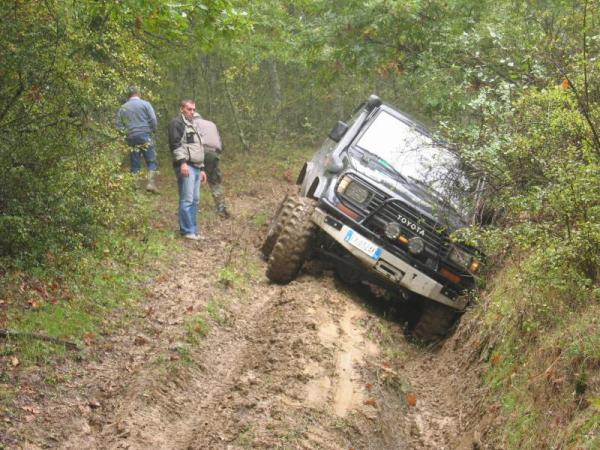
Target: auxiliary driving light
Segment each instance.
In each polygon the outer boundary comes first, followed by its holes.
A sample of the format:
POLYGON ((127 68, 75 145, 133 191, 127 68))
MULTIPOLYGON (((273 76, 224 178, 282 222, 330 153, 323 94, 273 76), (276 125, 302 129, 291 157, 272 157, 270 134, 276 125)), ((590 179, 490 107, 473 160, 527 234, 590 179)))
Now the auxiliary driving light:
POLYGON ((425 248, 425 243, 423 239, 419 237, 413 237, 409 239, 408 244, 408 248, 409 252, 415 255, 417 255, 423 252, 425 248))
POLYGON ((386 236, 390 239, 393 240, 397 239, 399 237, 401 230, 400 224, 396 222, 391 222, 386 225, 386 226, 384 231, 386 236))

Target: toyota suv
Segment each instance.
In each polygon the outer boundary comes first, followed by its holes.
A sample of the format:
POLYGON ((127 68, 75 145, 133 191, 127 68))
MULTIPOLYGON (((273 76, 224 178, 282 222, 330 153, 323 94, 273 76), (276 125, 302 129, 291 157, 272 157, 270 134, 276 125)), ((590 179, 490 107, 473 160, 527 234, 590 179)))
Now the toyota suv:
POLYGON ((298 176, 299 193, 283 199, 269 226, 261 251, 267 262, 267 276, 272 282, 284 284, 294 279, 307 258, 315 256, 333 261, 338 275, 347 282, 365 281, 407 298, 416 299, 421 305, 421 315, 413 330, 416 336, 429 340, 443 336, 467 305, 468 297, 465 293, 474 287, 474 275, 482 264, 479 250, 453 240, 453 232, 469 225, 473 190, 457 155, 446 145, 435 140, 425 127, 375 96, 371 96, 347 122, 337 122, 324 143, 309 162, 305 163, 298 176))

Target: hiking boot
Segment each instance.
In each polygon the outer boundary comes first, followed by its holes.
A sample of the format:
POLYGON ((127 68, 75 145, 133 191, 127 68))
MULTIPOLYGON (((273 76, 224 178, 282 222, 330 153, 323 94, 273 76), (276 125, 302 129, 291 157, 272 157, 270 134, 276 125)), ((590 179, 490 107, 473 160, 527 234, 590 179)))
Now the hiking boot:
POLYGON ((199 235, 191 233, 189 233, 182 236, 184 239, 193 240, 197 241, 201 239, 200 238, 199 235))
POLYGON ((155 181, 156 175, 156 171, 149 171, 147 176, 147 180, 146 191, 153 193, 159 193, 155 181))
POLYGON ((219 217, 224 218, 226 219, 230 217, 230 214, 224 204, 219 204, 217 207, 217 215, 218 213, 219 217))

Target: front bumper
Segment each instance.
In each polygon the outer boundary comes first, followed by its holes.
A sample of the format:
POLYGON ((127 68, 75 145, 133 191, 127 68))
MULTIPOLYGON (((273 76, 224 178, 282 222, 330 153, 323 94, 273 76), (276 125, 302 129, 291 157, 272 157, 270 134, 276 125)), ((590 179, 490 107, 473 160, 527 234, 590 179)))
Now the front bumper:
POLYGON ((467 304, 467 298, 459 297, 452 299, 443 293, 444 286, 395 255, 382 248, 376 260, 363 251, 350 243, 346 239, 347 232, 352 229, 343 224, 319 208, 315 208, 312 218, 313 222, 360 261, 363 266, 376 273, 394 284, 457 310, 463 310, 467 304))

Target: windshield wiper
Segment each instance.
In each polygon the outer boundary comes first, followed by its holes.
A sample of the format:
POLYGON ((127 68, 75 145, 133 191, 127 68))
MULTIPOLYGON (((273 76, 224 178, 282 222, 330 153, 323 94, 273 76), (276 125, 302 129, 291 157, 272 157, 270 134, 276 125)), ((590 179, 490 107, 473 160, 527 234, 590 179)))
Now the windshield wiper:
POLYGON ((388 162, 377 155, 369 152, 364 149, 361 157, 362 161, 366 163, 370 167, 374 164, 378 168, 383 168, 385 172, 392 175, 397 178, 401 179, 403 181, 407 181, 407 178, 398 171, 388 162))

